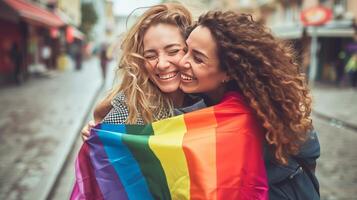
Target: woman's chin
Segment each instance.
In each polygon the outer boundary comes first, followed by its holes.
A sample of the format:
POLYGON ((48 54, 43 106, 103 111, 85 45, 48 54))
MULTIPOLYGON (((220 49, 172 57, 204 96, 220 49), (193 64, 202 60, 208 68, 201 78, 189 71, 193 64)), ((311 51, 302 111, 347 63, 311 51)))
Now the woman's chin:
POLYGON ((181 91, 178 84, 169 86, 168 85, 160 87, 159 85, 159 89, 162 90, 160 91, 167 94, 171 93, 175 93, 176 92, 181 91))
POLYGON ((180 87, 181 90, 185 93, 198 93, 201 91, 197 91, 197 89, 193 87, 185 86, 181 84, 180 87))

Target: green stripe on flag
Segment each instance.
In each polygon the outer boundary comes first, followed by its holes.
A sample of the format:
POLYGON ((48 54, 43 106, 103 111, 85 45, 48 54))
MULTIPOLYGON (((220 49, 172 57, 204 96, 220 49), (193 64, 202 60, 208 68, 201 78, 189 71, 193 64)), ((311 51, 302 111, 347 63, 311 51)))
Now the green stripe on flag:
POLYGON ((126 128, 127 134, 122 135, 122 141, 130 150, 132 154, 137 161, 141 169, 142 173, 146 179, 149 189, 152 194, 154 199, 171 199, 170 191, 169 190, 168 185, 164 171, 161 165, 161 163, 150 148, 148 143, 150 135, 153 135, 154 130, 153 130, 151 125, 143 126, 135 126, 127 125, 126 128))

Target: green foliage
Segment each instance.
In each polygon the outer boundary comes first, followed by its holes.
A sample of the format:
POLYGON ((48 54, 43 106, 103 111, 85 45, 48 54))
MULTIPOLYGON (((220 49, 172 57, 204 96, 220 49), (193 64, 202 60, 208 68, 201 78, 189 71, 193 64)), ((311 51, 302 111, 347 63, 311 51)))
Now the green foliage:
POLYGON ((98 16, 96 12, 92 3, 90 2, 88 3, 82 3, 81 8, 81 15, 82 13, 81 21, 80 30, 83 31, 87 38, 91 38, 91 31, 93 27, 97 22, 98 20, 98 16))

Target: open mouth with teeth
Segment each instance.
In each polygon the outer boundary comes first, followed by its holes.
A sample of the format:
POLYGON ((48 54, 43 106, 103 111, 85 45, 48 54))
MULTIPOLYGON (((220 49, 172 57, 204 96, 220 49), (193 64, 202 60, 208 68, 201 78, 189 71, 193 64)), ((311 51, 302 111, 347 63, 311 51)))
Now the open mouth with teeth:
POLYGON ((157 74, 157 77, 162 80, 166 80, 171 79, 177 76, 178 72, 170 72, 172 73, 162 74, 157 74))
POLYGON ((184 81, 189 81, 196 80, 196 78, 188 75, 186 74, 182 74, 181 72, 181 80, 184 81))

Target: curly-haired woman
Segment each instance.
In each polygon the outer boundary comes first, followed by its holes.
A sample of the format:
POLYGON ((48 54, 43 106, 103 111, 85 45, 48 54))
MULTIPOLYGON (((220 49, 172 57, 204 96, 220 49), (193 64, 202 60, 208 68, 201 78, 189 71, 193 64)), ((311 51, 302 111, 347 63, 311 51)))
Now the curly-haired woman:
MULTIPOLYGON (((252 109, 256 119, 256 124, 263 127, 266 142, 265 159, 269 182, 269 193, 270 199, 318 199, 318 193, 304 194, 298 187, 314 187, 312 182, 308 185, 299 185, 298 179, 302 177, 309 179, 307 173, 302 170, 300 159, 308 166, 314 169, 319 152, 319 144, 315 134, 312 130, 312 122, 310 118, 311 106, 311 100, 305 78, 298 66, 294 61, 293 51, 287 45, 273 37, 265 27, 253 20, 251 16, 230 11, 226 12, 212 11, 200 16, 197 24, 193 27, 187 40, 187 53, 179 63, 181 70, 181 89, 186 93, 202 93, 207 96, 204 101, 209 105, 214 105, 226 98, 233 96, 247 103, 240 106, 247 110, 252 109), (296 181, 295 188, 284 187, 285 181, 296 181), (294 190, 298 190, 298 194, 294 194, 294 190)), ((252 134, 261 134, 256 131, 252 134)))

